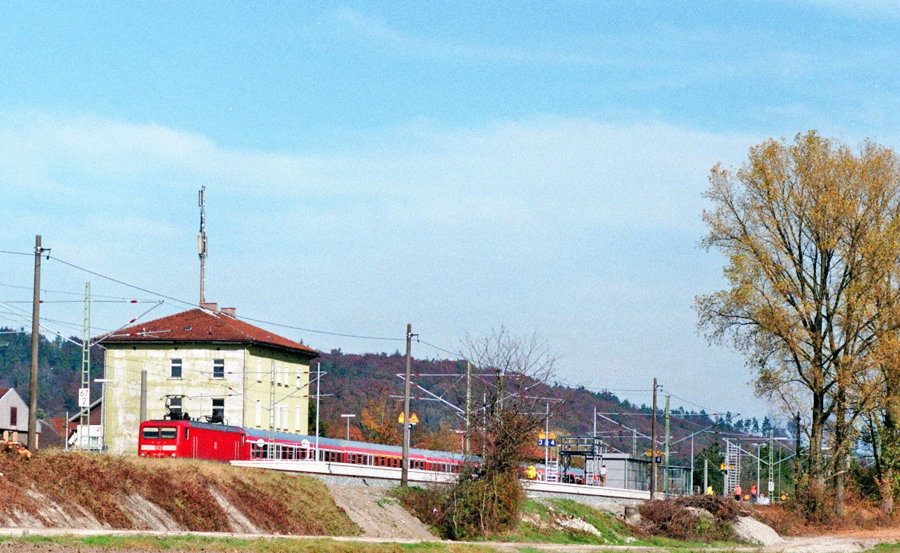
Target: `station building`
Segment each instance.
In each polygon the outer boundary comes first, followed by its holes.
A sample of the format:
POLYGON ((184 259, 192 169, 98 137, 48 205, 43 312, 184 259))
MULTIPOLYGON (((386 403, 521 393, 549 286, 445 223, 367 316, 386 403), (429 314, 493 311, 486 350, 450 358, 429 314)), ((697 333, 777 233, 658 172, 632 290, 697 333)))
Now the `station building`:
POLYGON ((292 433, 307 434, 310 364, 319 354, 316 350, 237 319, 234 308, 219 309, 215 303, 205 303, 198 308, 128 327, 103 340, 106 349, 102 417, 104 446, 110 453, 137 454, 139 424, 143 421, 180 417, 254 428, 269 428, 292 433))

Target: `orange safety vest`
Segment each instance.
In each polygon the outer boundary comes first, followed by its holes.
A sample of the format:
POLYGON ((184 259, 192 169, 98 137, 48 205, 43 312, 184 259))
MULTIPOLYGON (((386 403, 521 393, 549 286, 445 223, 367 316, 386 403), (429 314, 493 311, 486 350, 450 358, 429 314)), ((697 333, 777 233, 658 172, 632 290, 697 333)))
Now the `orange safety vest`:
POLYGON ((742 489, 740 485, 739 485, 735 487, 734 491, 734 495, 742 495, 742 489))

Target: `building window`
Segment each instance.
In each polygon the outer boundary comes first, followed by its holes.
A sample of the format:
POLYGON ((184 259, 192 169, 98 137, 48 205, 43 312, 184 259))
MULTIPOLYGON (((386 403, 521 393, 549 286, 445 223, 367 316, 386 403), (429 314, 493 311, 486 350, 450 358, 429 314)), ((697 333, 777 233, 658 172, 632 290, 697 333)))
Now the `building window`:
POLYGON ((302 421, 301 416, 301 407, 298 405, 296 408, 296 425, 295 430, 296 432, 300 432, 302 427, 301 425, 302 421))
POLYGON ((257 382, 262 382, 262 361, 259 359, 257 359, 257 382))
POLYGON ((219 379, 223 379, 225 377, 224 364, 224 359, 213 359, 213 378, 219 379))
POLYGON ((274 420, 273 427, 277 430, 280 426, 280 420, 281 410, 280 406, 274 406, 274 420))
POLYGON ((260 428, 262 421, 261 409, 261 405, 260 401, 256 401, 256 426, 260 428))
POLYGON ((302 383, 303 367, 302 365, 298 365, 297 370, 297 384, 296 384, 298 389, 302 387, 302 383))
POLYGON ((210 422, 224 422, 224 412, 225 408, 224 406, 225 402, 224 398, 212 398, 212 416, 210 422))
POLYGON ((17 426, 17 407, 10 407, 10 425, 14 430, 17 426))
POLYGON ((170 372, 170 378, 182 378, 182 359, 178 358, 171 359, 170 372))
POLYGON ((273 359, 271 362, 270 360, 270 385, 274 385, 275 381, 275 363, 273 359))

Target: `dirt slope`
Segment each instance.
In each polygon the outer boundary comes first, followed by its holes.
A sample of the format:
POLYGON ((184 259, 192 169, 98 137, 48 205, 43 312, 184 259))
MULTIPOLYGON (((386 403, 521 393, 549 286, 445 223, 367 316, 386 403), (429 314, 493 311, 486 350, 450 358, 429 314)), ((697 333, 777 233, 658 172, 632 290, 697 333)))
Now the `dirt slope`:
POLYGON ((387 488, 362 486, 336 486, 328 486, 337 505, 346 511, 349 516, 362 530, 362 537, 430 540, 435 538, 424 524, 412 515, 391 496, 387 488))
POLYGON ((83 528, 171 530, 318 535, 356 535, 360 530, 334 502, 323 483, 313 478, 282 473, 232 467, 222 463, 168 459, 150 459, 56 451, 39 453, 30 460, 0 454, 0 526, 44 528, 83 528))

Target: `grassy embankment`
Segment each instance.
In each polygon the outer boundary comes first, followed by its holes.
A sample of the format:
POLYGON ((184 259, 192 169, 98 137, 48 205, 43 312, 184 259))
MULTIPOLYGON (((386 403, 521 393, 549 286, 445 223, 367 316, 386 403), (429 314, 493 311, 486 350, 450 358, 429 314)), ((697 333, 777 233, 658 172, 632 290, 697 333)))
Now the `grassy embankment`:
MULTIPOLYGON (((715 547, 733 547, 741 544, 735 542, 715 541, 708 543, 678 540, 655 536, 643 530, 627 525, 612 514, 569 499, 557 499, 542 501, 528 499, 525 503, 522 520, 514 530, 500 534, 491 535, 478 541, 521 542, 556 544, 664 547, 681 550, 715 547), (595 530, 586 527, 585 523, 595 530)), ((425 523, 431 525, 433 533, 439 534, 441 511, 440 494, 428 489, 418 488, 396 489, 395 494, 403 505, 425 523)))
POLYGON ((484 546, 438 542, 424 542, 413 544, 379 543, 334 540, 326 538, 319 539, 299 538, 265 538, 247 539, 194 536, 117 536, 102 535, 85 537, 66 536, 11 538, 5 539, 0 536, 0 543, 14 543, 55 545, 70 550, 76 550, 85 552, 109 550, 174 551, 197 551, 229 553, 284 553, 301 551, 312 553, 394 553, 417 552, 458 553, 490 553, 492 549, 484 546))
POLYGON ((235 513, 228 504, 259 531, 267 533, 318 535, 356 535, 360 530, 334 502, 323 483, 317 479, 268 471, 241 469, 222 463, 176 459, 152 459, 55 451, 39 452, 30 461, 0 454, 0 498, 0 519, 9 523, 24 519, 35 521, 46 527, 65 527, 67 522, 62 513, 78 517, 83 511, 103 526, 118 529, 156 529, 134 510, 135 498, 139 497, 157 507, 182 528, 193 531, 234 531, 235 513), (55 510, 48 507, 48 503, 60 508, 55 510))

